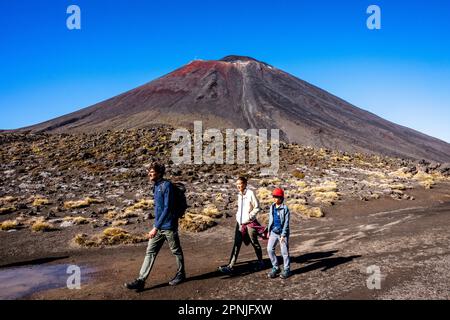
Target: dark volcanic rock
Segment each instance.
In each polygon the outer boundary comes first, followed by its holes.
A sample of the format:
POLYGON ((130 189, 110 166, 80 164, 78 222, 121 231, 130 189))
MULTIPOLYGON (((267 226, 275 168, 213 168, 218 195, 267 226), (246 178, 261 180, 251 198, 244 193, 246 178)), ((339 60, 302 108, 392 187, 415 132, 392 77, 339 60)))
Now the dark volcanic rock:
POLYGON ((446 163, 442 165, 438 168, 439 172, 446 176, 450 176, 450 163, 446 163))

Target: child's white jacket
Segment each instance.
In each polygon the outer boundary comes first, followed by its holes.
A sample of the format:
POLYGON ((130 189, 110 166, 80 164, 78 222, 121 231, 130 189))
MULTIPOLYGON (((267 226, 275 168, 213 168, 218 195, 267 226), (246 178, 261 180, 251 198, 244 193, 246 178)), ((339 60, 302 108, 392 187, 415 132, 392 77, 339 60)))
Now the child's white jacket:
POLYGON ((256 219, 257 214, 260 210, 259 203, 253 191, 247 188, 242 195, 239 191, 238 200, 238 209, 236 214, 236 218, 237 222, 241 225, 246 224, 256 219))

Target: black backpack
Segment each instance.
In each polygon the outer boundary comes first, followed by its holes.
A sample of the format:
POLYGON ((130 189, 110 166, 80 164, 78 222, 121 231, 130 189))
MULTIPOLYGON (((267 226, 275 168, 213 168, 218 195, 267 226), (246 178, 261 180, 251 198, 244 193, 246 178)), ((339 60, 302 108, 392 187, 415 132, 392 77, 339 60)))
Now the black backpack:
POLYGON ((184 184, 176 182, 174 184, 172 181, 173 197, 174 197, 173 202, 173 211, 174 215, 178 217, 178 219, 182 218, 184 215, 188 207, 186 196, 185 194, 186 190, 184 184))

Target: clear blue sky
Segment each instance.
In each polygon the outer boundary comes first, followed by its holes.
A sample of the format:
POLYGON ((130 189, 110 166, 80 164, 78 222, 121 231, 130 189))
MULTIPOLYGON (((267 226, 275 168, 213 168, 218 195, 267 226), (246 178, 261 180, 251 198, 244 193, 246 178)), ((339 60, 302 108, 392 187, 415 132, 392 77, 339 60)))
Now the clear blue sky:
POLYGON ((407 0, 307 1, 296 0, 288 1, 237 1, 75 0, 49 0, 29 1, 16 0, 0 2, 0 129, 11 129, 33 124, 80 109, 152 80, 194 59, 218 59, 229 54, 248 55, 276 66, 318 86, 360 107, 395 122, 450 142, 450 2, 446 0, 412 1, 407 0), (374 32, 366 28, 366 9, 371 4, 380 5, 382 12, 382 29, 374 32), (82 29, 71 31, 66 28, 66 9, 71 3, 81 7, 82 29))

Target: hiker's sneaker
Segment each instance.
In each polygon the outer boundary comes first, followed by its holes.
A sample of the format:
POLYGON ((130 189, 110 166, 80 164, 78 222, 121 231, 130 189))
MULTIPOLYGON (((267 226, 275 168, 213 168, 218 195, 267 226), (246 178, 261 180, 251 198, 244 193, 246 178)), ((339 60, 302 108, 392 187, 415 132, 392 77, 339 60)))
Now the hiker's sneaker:
POLYGON ((231 275, 233 272, 234 271, 232 267, 228 266, 222 266, 217 269, 222 273, 229 275, 231 275))
POLYGON ((145 285, 145 281, 140 279, 137 279, 132 282, 124 284, 127 289, 139 291, 143 290, 145 285))
POLYGON ((273 267, 271 271, 268 273, 268 277, 272 279, 277 277, 280 274, 281 270, 279 268, 275 267, 273 267))
POLYGON ((260 271, 264 269, 265 268, 265 264, 264 261, 258 261, 255 266, 254 269, 256 271, 260 271))
POLYGON ((177 274, 169 283, 169 285, 173 286, 177 285, 182 282, 186 279, 185 275, 181 274, 177 274))
POLYGON ((290 270, 285 270, 280 274, 280 278, 285 279, 289 278, 292 274, 290 270))

